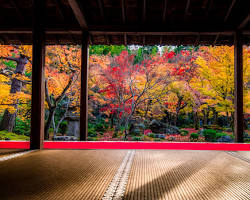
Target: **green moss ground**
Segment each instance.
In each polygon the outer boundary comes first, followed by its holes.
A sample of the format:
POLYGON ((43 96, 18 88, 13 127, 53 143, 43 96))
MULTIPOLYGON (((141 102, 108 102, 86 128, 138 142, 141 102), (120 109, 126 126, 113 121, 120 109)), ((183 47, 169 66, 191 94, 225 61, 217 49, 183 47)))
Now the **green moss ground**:
POLYGON ((13 140, 26 141, 31 139, 28 137, 29 136, 15 134, 15 133, 4 131, 0 131, 0 140, 5 140, 5 138, 9 138, 9 140, 13 140))

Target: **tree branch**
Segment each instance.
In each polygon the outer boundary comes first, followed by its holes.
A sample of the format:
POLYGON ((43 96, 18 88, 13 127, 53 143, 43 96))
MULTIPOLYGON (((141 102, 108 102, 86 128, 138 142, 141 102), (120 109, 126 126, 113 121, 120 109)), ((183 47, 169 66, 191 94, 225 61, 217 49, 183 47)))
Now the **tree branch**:
POLYGON ((56 104, 61 101, 64 97, 67 91, 70 87, 74 79, 75 72, 70 78, 70 79, 67 85, 62 92, 55 100, 55 104, 56 104))
POLYGON ((52 104, 49 96, 48 85, 48 81, 49 80, 45 79, 45 94, 46 100, 50 109, 52 106, 52 104))
POLYGON ((17 62, 18 60, 18 58, 8 57, 2 57, 1 55, 0 59, 10 60, 13 61, 17 62))

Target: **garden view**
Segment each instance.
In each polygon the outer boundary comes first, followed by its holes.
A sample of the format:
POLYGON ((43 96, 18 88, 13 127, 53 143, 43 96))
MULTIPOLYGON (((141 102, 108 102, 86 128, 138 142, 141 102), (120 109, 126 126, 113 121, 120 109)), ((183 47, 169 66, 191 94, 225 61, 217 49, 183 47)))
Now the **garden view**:
MULTIPOLYGON (((234 48, 227 46, 140 46, 92 45, 89 49, 88 102, 88 141, 154 141, 185 142, 234 142, 233 130, 234 118, 234 48)), ((55 46, 46 46, 45 71, 45 140, 64 141, 79 140, 80 124, 80 88, 81 46, 55 46)), ((0 140, 29 140, 30 130, 32 71, 32 46, 0 45, 0 140)), ((243 62, 244 94, 244 142, 250 142, 250 128, 249 124, 250 114, 250 47, 244 47, 243 62)))

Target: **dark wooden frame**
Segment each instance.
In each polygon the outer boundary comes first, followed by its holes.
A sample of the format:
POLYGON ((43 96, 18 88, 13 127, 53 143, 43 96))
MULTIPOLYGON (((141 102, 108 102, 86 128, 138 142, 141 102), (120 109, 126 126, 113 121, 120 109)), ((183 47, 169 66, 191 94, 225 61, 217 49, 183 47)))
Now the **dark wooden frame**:
POLYGON ((234 35, 234 104, 235 110, 234 119, 234 123, 235 141, 238 142, 243 142, 244 138, 243 137, 243 127, 244 123, 243 112, 243 47, 241 41, 241 32, 237 30, 234 35))
POLYGON ((81 83, 80 110, 80 140, 83 141, 87 140, 88 126, 88 70, 89 66, 88 63, 89 53, 88 49, 89 43, 89 33, 85 31, 83 31, 82 36, 82 43, 81 62, 81 83))
MULTIPOLYGON (((43 22, 45 10, 45 1, 37 0, 33 0, 33 28, 32 32, 33 36, 33 55, 32 78, 32 100, 31 123, 31 136, 30 149, 43 149, 44 133, 44 70, 45 48, 45 34, 64 34, 65 32, 69 32, 69 34, 82 34, 82 45, 81 82, 80 111, 80 140, 87 141, 88 125, 88 48, 90 40, 90 34, 95 35, 104 34, 106 37, 107 43, 109 43, 109 38, 113 35, 123 35, 124 42, 127 46, 128 35, 138 35, 143 36, 143 43, 145 43, 146 36, 158 35, 160 39, 160 44, 162 44, 163 36, 176 35, 193 35, 197 37, 196 42, 198 46, 201 35, 214 35, 214 39, 211 44, 216 45, 218 39, 223 35, 231 35, 234 33, 235 84, 235 99, 234 103, 235 107, 234 126, 236 142, 243 142, 243 64, 242 35, 243 31, 238 30, 234 32, 225 29, 213 31, 202 30, 202 28, 195 30, 182 30, 173 31, 165 30, 157 30, 150 26, 146 31, 145 29, 125 26, 126 20, 126 12, 124 2, 122 4, 122 19, 124 26, 118 27, 105 27, 99 26, 93 27, 89 27, 81 8, 79 5, 77 0, 69 0, 69 4, 82 30, 83 31, 75 30, 69 31, 61 30, 46 30, 43 22)), ((9 30, 0 30, 0 33, 10 34, 20 32, 29 34, 32 30, 9 30)), ((250 21, 250 15, 248 15, 241 23, 238 27, 238 29, 242 29, 250 21)), ((146 1, 143 1, 142 21, 146 21, 146 1)), ((229 8, 224 20, 226 22, 230 16, 234 1, 229 8)), ((190 1, 187 1, 185 12, 186 17, 189 13, 190 1)), ((164 8, 163 21, 165 20, 166 10, 164 8)), ((163 7, 167 7, 167 1, 166 0, 163 7)))
POLYGON ((44 135, 44 97, 45 93, 44 88, 44 74, 45 52, 45 34, 43 26, 43 16, 45 5, 44 1, 34 0, 33 3, 33 10, 34 14, 33 25, 33 52, 32 75, 32 99, 31 120, 31 124, 30 147, 32 149, 43 149, 44 135))

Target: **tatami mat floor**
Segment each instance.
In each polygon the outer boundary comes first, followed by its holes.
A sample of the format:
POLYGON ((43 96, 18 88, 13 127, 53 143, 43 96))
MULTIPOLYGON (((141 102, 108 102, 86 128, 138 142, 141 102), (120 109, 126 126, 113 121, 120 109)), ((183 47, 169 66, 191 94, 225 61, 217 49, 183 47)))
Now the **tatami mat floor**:
MULTIPOLYGON (((131 168, 127 168, 129 174, 124 193, 121 199, 168 199, 173 200, 206 199, 210 200, 217 199, 250 199, 250 165, 249 163, 223 151, 190 151, 158 150, 136 150, 131 163, 131 168)), ((89 200, 96 199, 102 199, 110 184, 124 160, 129 151, 125 150, 42 150, 29 153, 19 157, 0 162, 0 199, 3 200, 13 199, 17 200, 56 199, 60 200, 83 199, 89 200)), ((243 156, 249 156, 249 152, 239 153, 243 156)))

